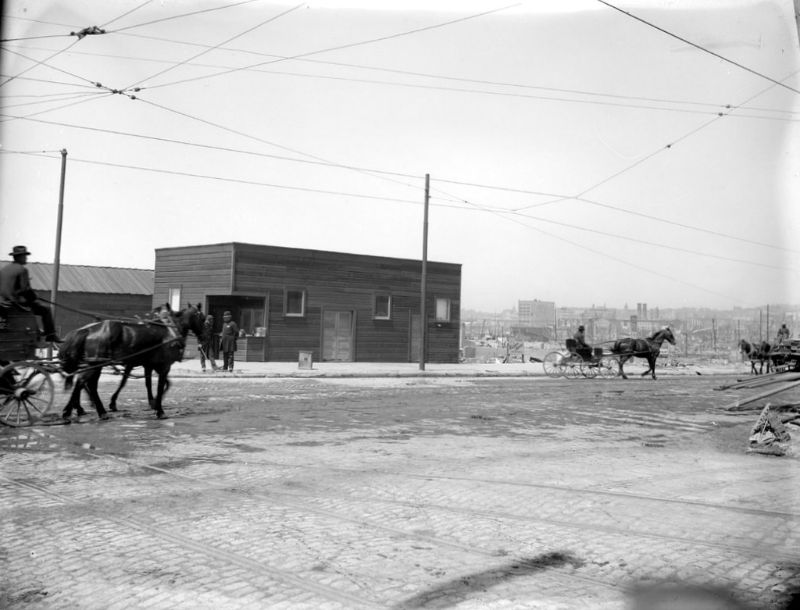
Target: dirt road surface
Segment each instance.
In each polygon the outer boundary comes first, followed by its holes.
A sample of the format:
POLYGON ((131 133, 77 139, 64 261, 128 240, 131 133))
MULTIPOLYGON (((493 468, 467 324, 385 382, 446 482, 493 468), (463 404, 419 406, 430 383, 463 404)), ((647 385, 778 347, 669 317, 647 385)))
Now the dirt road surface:
MULTIPOLYGON (((800 586, 800 461, 792 450, 785 458, 745 454, 748 433, 759 411, 736 413, 722 409, 742 395, 714 390, 730 376, 687 376, 627 380, 520 378, 221 379, 208 377, 174 379, 165 403, 169 420, 155 420, 145 404, 142 380, 130 382, 111 421, 99 422, 93 413, 72 424, 0 430, 0 561, 0 608, 90 609, 129 608, 536 608, 783 608, 800 586)), ((110 397, 117 379, 103 378, 101 395, 110 397)))

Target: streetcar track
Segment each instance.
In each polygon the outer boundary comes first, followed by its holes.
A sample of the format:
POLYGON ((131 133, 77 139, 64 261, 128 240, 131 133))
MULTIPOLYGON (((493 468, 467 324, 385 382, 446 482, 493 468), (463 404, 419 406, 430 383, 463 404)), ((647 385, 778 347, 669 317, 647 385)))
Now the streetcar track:
MULTIPOLYGON (((500 552, 480 548, 432 536, 428 536, 377 523, 371 520, 351 517, 319 507, 310 507, 306 501, 283 501, 293 509, 320 515, 333 520, 349 523, 362 527, 367 527, 405 538, 489 558, 496 559, 500 552)), ((282 492, 274 492, 266 493, 243 489, 232 488, 230 484, 202 479, 143 463, 111 453, 97 453, 87 450, 86 454, 99 460, 119 461, 128 465, 154 471, 227 494, 240 495, 274 500, 276 496, 292 498, 293 494, 282 492)), ((581 580, 588 583, 616 590, 619 586, 614 583, 554 567, 549 571, 558 573, 565 578, 581 580)), ((64 500, 60 496, 41 487, 25 482, 7 478, 0 475, 0 479, 64 500)), ((207 546, 187 538, 193 546, 200 548, 207 546)), ((125 525, 125 519, 117 517, 111 520, 125 525)), ((59 437, 55 437, 68 446, 73 445, 59 437)), ((150 526, 136 523, 137 529, 150 526)), ((177 541, 184 538, 174 535, 177 541)), ((82 449, 74 446, 73 450, 82 449)), ((219 551, 209 546, 213 551, 219 551)))
MULTIPOLYGON (((761 516, 800 519, 800 512, 774 510, 698 500, 664 497, 623 491, 596 489, 585 487, 572 487, 552 484, 523 481, 453 476, 380 469, 370 471, 371 474, 387 475, 423 479, 458 480, 463 482, 536 488, 576 494, 618 497, 660 503, 666 503, 732 511, 761 516)), ((132 460, 110 452, 99 454, 87 453, 95 457, 107 457, 127 462, 139 467, 201 482, 205 480, 132 460)), ((247 465, 275 466, 292 469, 307 468, 315 464, 290 465, 270 460, 248 460, 247 465)), ((36 433, 44 437, 51 437, 63 443, 88 452, 92 449, 101 449, 97 447, 79 446, 53 433, 46 433, 33 429, 36 433)), ((221 458, 181 456, 181 460, 229 462, 230 458, 221 458)), ((327 469, 334 472, 351 473, 364 473, 363 469, 355 469, 329 466, 327 469)), ((677 475, 668 475, 674 479, 677 475)), ((163 456, 169 458, 175 456, 163 456)), ((717 469, 724 471, 728 469, 717 469)))
MULTIPOLYGON (((137 468, 154 471, 224 493, 271 499, 280 497, 295 510, 306 511, 332 519, 370 528, 448 548, 496 558, 497 553, 433 536, 427 536, 388 526, 366 519, 352 518, 330 510, 310 506, 306 500, 315 496, 283 491, 273 491, 266 493, 245 489, 232 488, 228 482, 200 478, 165 468, 154 466, 111 453, 97 453, 86 451, 94 459, 118 461, 137 468)), ((607 533, 683 543, 737 553, 749 553, 759 550, 749 546, 712 542, 681 536, 670 535, 593 523, 582 524, 550 518, 519 515, 505 512, 426 504, 425 507, 447 512, 490 519, 504 519, 535 523, 544 523, 577 530, 601 530, 607 533)), ((796 518, 798 514, 688 500, 679 500, 604 490, 591 490, 554 485, 439 475, 404 473, 393 471, 372 471, 370 473, 428 480, 434 479, 518 486, 649 501, 666 502, 706 508, 731 510, 762 516, 786 518, 796 518)), ((420 509, 420 502, 379 498, 356 498, 335 493, 338 500, 379 503, 420 509)), ((764 554, 773 557, 777 556, 788 561, 797 561, 798 555, 771 548, 764 550, 764 554)), ((589 578, 590 582, 613 587, 617 585, 589 578)), ((350 473, 361 472, 351 469, 331 469, 350 473)))
MULTIPOLYGON (((94 518, 107 520, 121 526, 135 529, 144 533, 213 558, 285 583, 304 591, 309 591, 321 596, 328 600, 343 604, 346 608, 355 603, 358 607, 382 609, 383 604, 302 579, 284 571, 244 557, 166 530, 135 516, 122 516, 105 514, 94 509, 94 518)), ((25 481, 10 479, 0 475, 0 479, 12 484, 38 493, 57 500, 63 504, 78 504, 77 500, 63 494, 53 492, 41 486, 25 481)))

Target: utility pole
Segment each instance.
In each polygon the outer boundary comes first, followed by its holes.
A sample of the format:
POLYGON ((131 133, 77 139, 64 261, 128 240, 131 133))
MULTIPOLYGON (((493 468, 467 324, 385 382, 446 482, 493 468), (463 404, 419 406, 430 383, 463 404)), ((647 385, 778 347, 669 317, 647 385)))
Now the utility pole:
MULTIPOLYGON (((53 272, 53 276, 51 290, 51 311, 54 324, 56 317, 56 305, 60 271, 60 258, 61 240, 63 217, 63 211, 67 150, 62 148, 61 153, 62 159, 61 168, 59 198, 57 221, 57 225, 53 272)), ((52 344, 48 348, 48 358, 52 358, 52 344)))
POLYGON ((425 367, 427 336, 427 314, 426 310, 427 258, 428 224, 429 190, 430 176, 426 173, 425 178, 424 213, 423 234, 422 273, 421 274, 421 302, 420 306, 421 314, 421 336, 420 355, 419 370, 424 371, 425 367))
POLYGON ((767 304, 766 309, 767 314, 766 316, 765 335, 764 340, 769 340, 770 334, 770 326, 769 328, 770 315, 769 304, 767 304))
POLYGON ((717 348, 717 338, 716 319, 712 317, 712 347, 715 354, 716 354, 717 348))

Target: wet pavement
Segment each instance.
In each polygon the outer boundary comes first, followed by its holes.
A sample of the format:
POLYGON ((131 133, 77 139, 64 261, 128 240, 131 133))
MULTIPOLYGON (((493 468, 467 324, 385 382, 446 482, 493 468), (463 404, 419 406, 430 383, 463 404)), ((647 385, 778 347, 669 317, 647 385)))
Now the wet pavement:
MULTIPOLYGON (((465 368, 418 372, 418 365, 334 370, 325 366, 298 373, 296 363, 281 370, 243 363, 235 375, 201 375, 190 363, 176 371, 165 404, 168 420, 156 420, 145 406, 142 380, 129 382, 113 420, 100 423, 92 413, 74 424, 0 430, 1 575, 0 608, 691 608, 782 608, 800 585, 799 460, 794 451, 782 458, 745 453, 747 434, 760 405, 739 413, 724 408, 741 395, 714 389, 734 377, 709 371, 666 371, 657 380, 552 380, 530 365, 482 365, 470 375, 465 368)), ((109 397, 118 380, 104 375, 100 394, 109 397)), ((780 401, 798 400, 790 391, 780 401)))

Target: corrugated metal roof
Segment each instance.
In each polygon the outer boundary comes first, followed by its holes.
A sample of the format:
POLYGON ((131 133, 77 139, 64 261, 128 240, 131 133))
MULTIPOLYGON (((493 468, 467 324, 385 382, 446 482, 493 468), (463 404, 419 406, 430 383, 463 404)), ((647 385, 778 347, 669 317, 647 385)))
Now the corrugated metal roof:
MULTIPOLYGON (((59 272, 59 292, 79 292, 109 294, 127 294, 152 295, 154 290, 154 270, 73 265, 61 264, 59 272)), ((32 286, 36 291, 49 291, 52 287, 54 265, 47 263, 27 263, 32 286)), ((10 261, 0 262, 0 268, 6 265, 10 261)))

